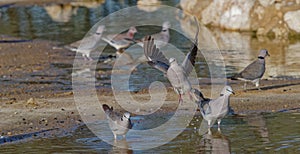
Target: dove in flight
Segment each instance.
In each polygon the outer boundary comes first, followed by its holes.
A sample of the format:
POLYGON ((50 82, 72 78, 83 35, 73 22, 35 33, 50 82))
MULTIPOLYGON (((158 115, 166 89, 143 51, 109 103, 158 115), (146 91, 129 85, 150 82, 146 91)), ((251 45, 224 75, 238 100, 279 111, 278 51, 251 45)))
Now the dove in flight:
MULTIPOLYGON (((150 36, 146 36, 144 42, 144 53, 148 61, 148 64, 153 67, 165 73, 169 81, 173 87, 175 92, 179 95, 179 102, 182 102, 182 95, 186 93, 187 92, 189 93, 192 88, 191 84, 188 79, 188 77, 192 70, 195 64, 195 61, 198 49, 197 45, 198 39, 197 39, 199 31, 199 26, 195 37, 195 42, 194 42, 190 51, 186 56, 182 64, 178 64, 177 60, 173 57, 168 60, 163 54, 163 53, 159 51, 159 48, 157 48, 153 38, 150 36)), ((198 27, 198 22, 197 25, 198 27)))

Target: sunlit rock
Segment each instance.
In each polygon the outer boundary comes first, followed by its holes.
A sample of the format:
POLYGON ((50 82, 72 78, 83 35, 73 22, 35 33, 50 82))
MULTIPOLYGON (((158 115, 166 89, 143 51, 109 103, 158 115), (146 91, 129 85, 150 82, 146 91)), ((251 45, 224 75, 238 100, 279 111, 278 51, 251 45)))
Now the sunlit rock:
POLYGON ((106 0, 95 0, 93 1, 81 1, 71 2, 70 4, 73 6, 83 7, 90 8, 96 8, 102 5, 105 1, 106 0))
POLYGON ((72 2, 65 4, 54 4, 46 6, 44 8, 53 21, 60 22, 66 22, 70 21, 72 15, 76 15, 78 7, 95 8, 99 7, 103 2, 104 4, 104 0, 96 0, 92 1, 72 2))
POLYGON ((267 7, 273 4, 274 4, 275 0, 259 0, 259 2, 262 6, 267 7))
POLYGON ((297 32, 298 33, 300 33, 300 10, 296 11, 292 11, 285 13, 284 18, 284 20, 287 24, 289 28, 297 32))
POLYGON ((212 1, 208 0, 203 0, 199 1, 195 0, 181 0, 180 5, 185 12, 189 12, 186 14, 191 14, 197 16, 199 20, 201 20, 203 24, 207 26, 216 27, 227 30, 244 31, 255 31, 257 36, 273 36, 276 38, 288 38, 289 34, 300 34, 300 30, 299 26, 300 20, 299 16, 300 6, 300 0, 290 0, 286 1, 280 0, 257 0, 259 1, 251 0, 216 0, 212 1))
POLYGON ((157 0, 138 0, 137 4, 137 8, 143 11, 149 12, 153 12, 157 10, 161 4, 161 1, 157 0))
POLYGON ((57 4, 53 5, 45 6, 44 8, 53 21, 60 22, 68 22, 70 19, 72 15, 73 11, 73 9, 71 5, 67 4, 61 5, 55 5, 57 4))
POLYGON ((204 24, 210 24, 228 29, 235 30, 246 30, 250 28, 250 21, 251 21, 249 17, 250 11, 251 10, 253 6, 255 1, 251 0, 242 0, 238 1, 236 0, 228 2, 229 1, 223 0, 219 0, 211 3, 207 8, 203 10, 202 15, 202 20, 204 24))

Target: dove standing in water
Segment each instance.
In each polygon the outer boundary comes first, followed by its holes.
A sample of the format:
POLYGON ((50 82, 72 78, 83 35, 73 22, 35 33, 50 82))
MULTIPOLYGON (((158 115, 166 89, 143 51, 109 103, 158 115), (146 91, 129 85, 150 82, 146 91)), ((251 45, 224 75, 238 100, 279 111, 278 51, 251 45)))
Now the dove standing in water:
POLYGON ((113 107, 110 108, 108 105, 105 104, 101 107, 103 107, 103 111, 104 110, 109 122, 109 125, 114 135, 114 139, 116 140, 117 139, 117 135, 122 135, 124 139, 126 137, 126 133, 132 128, 132 124, 130 118, 130 113, 126 112, 122 115, 114 111, 113 112, 113 107))
POLYGON ((93 60, 92 59, 90 56, 90 52, 95 49, 97 48, 97 44, 99 41, 105 28, 105 26, 103 25, 101 25, 97 28, 96 33, 95 33, 82 39, 82 40, 77 41, 69 45, 65 46, 64 47, 69 50, 74 51, 81 53, 84 58, 89 60, 93 60))
POLYGON ((205 99, 202 94, 202 96, 199 96, 198 91, 192 91, 195 92, 191 94, 193 97, 199 100, 197 103, 199 105, 200 111, 203 117, 207 122, 208 120, 208 124, 209 130, 213 123, 216 119, 218 124, 218 129, 220 132, 220 127, 221 119, 225 117, 228 113, 230 109, 229 104, 230 106, 229 98, 231 94, 235 94, 234 93, 231 87, 227 85, 227 86, 224 87, 219 97, 215 99, 205 99))
POLYGON ((137 31, 135 27, 130 27, 130 29, 125 33, 120 34, 108 35, 107 36, 102 38, 102 40, 103 40, 113 47, 117 50, 120 50, 126 48, 130 46, 130 44, 134 43, 134 36, 136 32, 137 34, 137 31))
POLYGON ((270 56, 267 50, 266 49, 262 49, 259 54, 258 57, 259 58, 250 64, 243 70, 239 73, 230 78, 233 80, 240 80, 245 81, 244 88, 245 91, 246 89, 246 82, 250 82, 255 83, 255 85, 259 90, 259 82, 263 75, 264 75, 265 69, 265 58, 266 56, 270 56))
MULTIPOLYGON (((161 32, 154 34, 151 35, 151 36, 155 41, 154 43, 156 44, 157 48, 160 48, 164 46, 168 43, 170 38, 169 29, 171 25, 169 21, 167 21, 163 23, 161 32)), ((144 41, 146 37, 144 37, 144 39, 143 37, 139 43, 138 41, 138 45, 142 46, 142 48, 144 44, 143 41, 144 41)))
MULTIPOLYGON (((154 42, 154 40, 151 36, 147 36, 145 39, 144 44, 144 53, 148 61, 148 64, 166 74, 167 77, 174 89, 177 94, 179 94, 179 102, 182 102, 182 95, 186 93, 186 92, 190 93, 191 87, 192 89, 191 84, 188 79, 188 77, 192 70, 195 63, 195 61, 198 49, 197 46, 198 39, 197 39, 199 31, 199 26, 197 32, 195 36, 195 41, 191 49, 191 50, 186 56, 182 64, 178 64, 175 58, 170 58, 168 61, 161 51, 157 48, 154 42)), ((197 25, 198 27, 198 22, 197 25)))

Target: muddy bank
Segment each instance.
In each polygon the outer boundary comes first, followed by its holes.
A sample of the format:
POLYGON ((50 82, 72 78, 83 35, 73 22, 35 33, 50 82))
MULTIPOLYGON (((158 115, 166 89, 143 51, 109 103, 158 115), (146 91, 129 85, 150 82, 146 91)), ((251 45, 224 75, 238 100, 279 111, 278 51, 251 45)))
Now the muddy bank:
MULTIPOLYGON (((1 83, 0 94, 1 98, 0 103, 0 136, 11 136, 21 134, 26 134, 45 130, 60 129, 59 133, 54 133, 54 135, 65 134, 71 131, 77 126, 83 124, 82 120, 77 110, 72 90, 71 78, 72 66, 75 53, 62 49, 52 49, 57 43, 41 40, 33 40, 29 41, 10 43, 1 43, 0 52, 0 77, 1 83)), ((232 86, 236 93, 231 98, 231 106, 237 114, 246 114, 256 112, 276 112, 284 110, 294 109, 300 107, 300 79, 292 79, 288 80, 264 80, 261 82, 262 90, 250 89, 254 85, 248 84, 249 91, 243 92, 243 82, 235 81, 228 81, 232 86)), ((157 112, 170 112, 175 111, 178 105, 177 96, 171 88, 167 88, 167 95, 166 99, 167 103, 157 112)), ((117 109, 120 109, 117 104, 114 96, 110 89, 98 89, 97 92, 100 103, 105 103, 110 105, 117 109)), ((150 98, 148 90, 143 90, 131 94, 136 101, 143 103, 147 102, 150 98)), ((206 97, 211 97, 210 81, 206 79, 200 79, 200 88, 206 97)), ((21 40, 18 38, 14 38, 5 36, 1 36, 1 40, 21 40)), ((91 111, 86 110, 85 112, 92 115, 98 112, 99 108, 95 108, 91 111)), ((96 72, 99 74, 104 72, 96 72)))
MULTIPOLYGON (((0 108, 0 115, 4 120, 1 121, 1 136, 9 136, 21 134, 37 132, 39 131, 53 129, 60 129, 60 130, 46 135, 65 135, 73 130, 77 126, 81 126, 83 122, 77 110, 77 106, 75 105, 73 97, 71 93, 69 96, 63 96, 51 97, 43 99, 39 99, 19 100, 12 103, 9 101, 1 101, 0 108)), ((259 91, 255 90, 244 92, 241 88, 243 84, 238 83, 232 84, 234 89, 236 90, 236 95, 231 96, 231 106, 236 114, 243 115, 253 113, 291 111, 289 112, 299 111, 300 105, 300 99, 299 95, 300 89, 299 81, 290 82, 291 87, 278 81, 273 84, 280 85, 284 85, 283 87, 259 91)), ((170 87, 169 87, 166 102, 157 112, 174 112, 178 106, 177 96, 170 87)), ((122 111, 116 101, 112 93, 106 91, 105 93, 98 91, 99 95, 98 96, 100 103, 105 103, 111 105, 117 110, 122 111)), ((150 98, 148 91, 147 90, 132 94, 135 100, 142 103, 147 102, 150 98)), ((94 107, 87 107, 91 110, 85 110, 84 112, 93 116, 100 110, 100 104, 94 107)), ((203 93, 209 96, 209 86, 205 85, 200 85, 203 93)), ((132 107, 131 111, 135 111, 138 109, 132 107)), ((151 104, 144 104, 147 106, 150 108, 151 104)), ((271 87, 266 85, 266 89, 271 87)), ((138 112, 144 112, 142 110, 138 112)))

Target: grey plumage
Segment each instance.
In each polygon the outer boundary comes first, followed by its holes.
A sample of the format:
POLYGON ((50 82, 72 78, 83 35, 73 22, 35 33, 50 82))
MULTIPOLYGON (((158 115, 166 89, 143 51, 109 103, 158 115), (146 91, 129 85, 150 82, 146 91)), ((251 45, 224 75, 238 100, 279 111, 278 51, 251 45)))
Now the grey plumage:
POLYGON ((266 49, 262 49, 259 54, 258 59, 254 61, 250 64, 243 70, 239 73, 230 78, 234 80, 240 80, 245 81, 244 90, 246 87, 246 82, 250 82, 255 83, 256 87, 259 87, 259 81, 262 77, 264 75, 265 69, 265 58, 266 56, 270 56, 267 50, 266 49))
POLYGON ((100 25, 97 29, 95 33, 82 39, 82 40, 77 41, 69 45, 64 46, 66 49, 77 52, 81 53, 84 58, 86 59, 92 60, 90 56, 90 52, 95 49, 97 48, 97 44, 101 38, 103 32, 106 26, 100 25))
POLYGON ((191 93, 191 95, 194 99, 196 103, 204 101, 209 101, 210 99, 209 98, 205 98, 203 94, 202 95, 201 91, 197 90, 199 89, 192 88, 191 93))
POLYGON ((127 48, 133 43, 134 43, 134 36, 137 31, 135 27, 130 27, 128 31, 126 33, 118 34, 107 35, 107 36, 102 38, 102 40, 103 40, 113 47, 117 50, 118 50, 122 49, 127 48))
MULTIPOLYGON (((161 32, 154 34, 153 34, 150 36, 154 39, 154 43, 155 43, 157 48, 160 48, 164 46, 169 42, 170 38, 169 29, 171 25, 170 26, 170 22, 167 21, 163 23, 161 32)), ((139 43, 138 41, 138 45, 142 46, 142 48, 144 44, 143 41, 147 39, 146 38, 145 36, 144 39, 143 37, 139 43)))
POLYGON ((122 115, 114 111, 113 112, 113 107, 109 107, 109 106, 105 104, 102 106, 105 113, 109 122, 109 125, 114 135, 114 138, 117 139, 117 135, 123 135, 124 139, 125 137, 127 132, 132 128, 132 124, 130 118, 130 114, 127 112, 126 112, 122 115))
POLYGON ((230 106, 229 97, 230 95, 234 93, 231 87, 227 85, 222 90, 219 97, 215 99, 205 99, 200 91, 196 90, 193 90, 192 96, 195 96, 193 97, 197 99, 200 100, 196 102, 199 106, 199 107, 201 114, 206 121, 208 121, 208 123, 209 129, 213 124, 216 119, 218 122, 218 128, 220 128, 221 119, 223 118, 229 113, 230 109, 229 104, 230 106), (199 92, 200 92, 201 95, 199 95, 199 92))
POLYGON ((191 88, 192 88, 190 83, 188 79, 188 77, 193 68, 198 49, 197 45, 198 39, 197 39, 199 31, 199 26, 195 37, 195 41, 193 45, 192 46, 191 50, 186 56, 182 64, 178 64, 175 58, 170 58, 168 61, 167 58, 163 55, 164 54, 158 50, 160 49, 156 47, 154 40, 151 36, 147 36, 145 39, 144 44, 144 52, 146 57, 148 61, 148 64, 166 74, 167 77, 173 87, 175 91, 175 92, 179 94, 179 101, 181 102, 182 100, 181 95, 187 93, 185 92, 190 92, 191 88))

